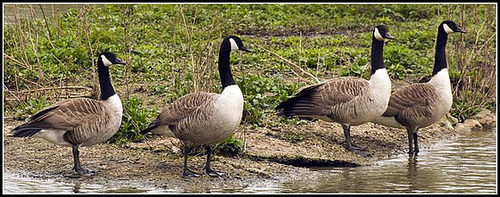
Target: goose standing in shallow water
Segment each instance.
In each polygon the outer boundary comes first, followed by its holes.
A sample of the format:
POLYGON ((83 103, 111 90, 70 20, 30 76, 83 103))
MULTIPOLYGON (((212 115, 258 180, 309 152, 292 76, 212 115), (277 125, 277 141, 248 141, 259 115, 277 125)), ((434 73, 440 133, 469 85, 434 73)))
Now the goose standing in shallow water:
POLYGON ((87 174, 91 174, 95 171, 81 169, 78 146, 89 146, 106 141, 117 132, 121 124, 123 110, 121 100, 115 92, 111 83, 109 73, 109 66, 113 64, 126 64, 110 52, 104 52, 99 55, 98 62, 98 71, 101 94, 101 100, 95 100, 87 98, 78 98, 65 100, 58 102, 53 105, 41 110, 30 117, 29 121, 13 129, 13 137, 33 137, 42 138, 55 144, 66 146, 71 146, 74 160, 74 169, 79 175, 87 174))
POLYGON ((402 128, 406 128, 408 133, 409 147, 409 157, 417 156, 419 151, 418 144, 418 129, 429 126, 440 119, 448 113, 452 105, 453 100, 450 81, 448 73, 446 55, 445 51, 448 34, 455 32, 465 33, 465 31, 458 27, 453 21, 445 20, 438 26, 438 32, 435 56, 435 61, 431 79, 426 83, 416 83, 405 87, 395 92, 391 95, 389 105, 386 111, 381 117, 377 118, 372 122, 391 127, 402 128))
POLYGON ((357 151, 364 150, 365 148, 351 142, 350 135, 350 126, 354 126, 362 124, 372 120, 377 117, 382 115, 386 109, 388 104, 391 90, 391 83, 383 61, 384 38, 393 39, 385 25, 380 25, 375 27, 372 38, 371 63, 371 75, 370 80, 354 77, 343 77, 331 79, 327 81, 312 85, 302 88, 297 95, 279 104, 275 109, 278 110, 282 109, 278 115, 318 118, 327 121, 340 123, 343 128, 348 151, 357 151))
POLYGON ((175 101, 160 114, 145 130, 140 132, 143 134, 151 132, 167 136, 176 137, 184 142, 184 163, 182 177, 196 177, 201 176, 187 168, 187 162, 188 144, 206 145, 207 159, 204 169, 207 174, 212 177, 217 177, 225 174, 212 169, 210 165, 210 158, 212 153, 212 149, 211 145, 218 143, 226 139, 235 131, 241 120, 243 111, 243 95, 240 89, 236 84, 231 73, 230 64, 230 52, 234 50, 241 50, 251 52, 243 44, 240 38, 235 36, 228 36, 222 42, 219 55, 218 67, 223 90, 221 94, 202 92, 195 92, 181 97, 175 101))

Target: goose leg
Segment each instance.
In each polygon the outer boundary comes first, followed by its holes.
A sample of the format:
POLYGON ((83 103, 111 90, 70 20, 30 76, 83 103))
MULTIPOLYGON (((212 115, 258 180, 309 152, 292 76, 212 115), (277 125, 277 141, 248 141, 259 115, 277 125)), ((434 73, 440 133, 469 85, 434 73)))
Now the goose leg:
POLYGON ((416 157, 419 151, 418 142, 418 134, 416 129, 415 132, 413 134, 414 145, 415 149, 414 152, 414 154, 416 157))
POLYGON ((207 153, 207 160, 205 168, 204 166, 205 172, 205 173, 209 175, 211 177, 215 177, 224 176, 225 174, 226 173, 216 171, 212 169, 211 168, 210 162, 211 162, 212 147, 207 145, 208 146, 205 146, 207 153))
POLYGON ((184 178, 189 177, 198 177, 201 175, 199 174, 194 172, 189 169, 188 170, 187 164, 187 160, 189 149, 186 143, 184 146, 184 162, 183 171, 181 176, 184 178))
POLYGON ((409 149, 408 153, 410 158, 413 157, 414 152, 413 149, 413 129, 411 128, 407 128, 408 135, 409 145, 409 149))
POLYGON ((91 170, 86 170, 82 168, 80 163, 79 156, 79 152, 77 144, 72 146, 72 150, 74 161, 74 166, 73 170, 74 170, 80 175, 91 175, 97 171, 91 170))
POLYGON ((352 151, 362 151, 366 150, 366 147, 364 147, 358 144, 351 142, 350 131, 350 127, 351 126, 342 124, 342 125, 344 132, 347 148, 347 150, 352 151))

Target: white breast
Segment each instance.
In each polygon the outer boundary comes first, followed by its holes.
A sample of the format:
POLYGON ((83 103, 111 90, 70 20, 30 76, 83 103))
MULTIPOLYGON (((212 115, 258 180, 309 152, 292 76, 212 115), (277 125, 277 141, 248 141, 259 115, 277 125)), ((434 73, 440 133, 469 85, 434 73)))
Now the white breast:
POLYGON ((123 115, 123 108, 121 100, 117 94, 114 94, 114 95, 103 101, 103 102, 107 107, 110 111, 113 116, 120 117, 123 115))
POLYGON ((386 69, 377 69, 377 71, 372 75, 370 81, 369 79, 370 89, 371 93, 370 94, 369 104, 365 112, 368 117, 363 121, 369 121, 375 118, 380 116, 384 113, 387 108, 389 101, 391 93, 391 82, 386 69))
POLYGON ((232 85, 226 87, 221 94, 218 101, 219 105, 219 112, 221 116, 225 117, 230 127, 235 129, 239 124, 241 120, 243 109, 243 97, 242 93, 240 89, 237 85, 232 85))
POLYGON ((422 121, 421 127, 429 126, 437 121, 447 114, 451 108, 453 100, 453 97, 451 89, 451 85, 447 69, 445 68, 440 71, 434 76, 431 79, 428 83, 434 87, 439 93, 439 97, 433 100, 436 102, 433 109, 433 115, 425 120, 427 121, 422 121))
POLYGON ((226 87, 221 94, 216 103, 215 107, 216 109, 214 113, 213 121, 216 122, 218 129, 216 129, 217 134, 211 134, 215 138, 211 139, 214 143, 222 141, 226 139, 230 134, 236 130, 241 121, 243 109, 243 96, 241 91, 237 85, 232 85, 226 87))
POLYGON ((447 106, 449 105, 451 109, 451 105, 453 98, 451 89, 451 85, 447 68, 445 68, 440 71, 434 76, 431 79, 428 83, 435 87, 441 94, 440 94, 444 102, 445 100, 446 102, 442 104, 444 104, 447 106))
POLYGON ((114 95, 110 97, 106 100, 103 102, 106 104, 110 114, 111 114, 111 118, 110 121, 107 126, 104 130, 105 134, 104 132, 101 136, 101 140, 97 140, 103 142, 110 138, 119 130, 122 120, 123 110, 122 103, 118 95, 114 93, 114 95))
POLYGON ((374 94, 379 97, 383 101, 387 101, 388 103, 391 93, 391 82, 388 74, 386 68, 381 68, 383 69, 377 69, 373 75, 371 77, 369 81, 370 89, 371 89, 378 94, 374 94))

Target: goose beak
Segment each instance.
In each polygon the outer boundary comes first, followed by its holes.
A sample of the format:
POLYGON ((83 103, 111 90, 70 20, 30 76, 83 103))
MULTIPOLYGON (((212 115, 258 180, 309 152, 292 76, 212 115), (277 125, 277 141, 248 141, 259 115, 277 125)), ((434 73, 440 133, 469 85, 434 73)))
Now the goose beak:
POLYGON ((392 37, 388 32, 385 36, 385 38, 392 39, 394 39, 393 35, 392 37))
POLYGON ((252 52, 252 51, 248 49, 244 46, 243 46, 239 49, 247 52, 252 52))
POLYGON ((118 58, 116 58, 116 62, 113 64, 118 64, 125 65, 126 63, 120 59, 118 58))
POLYGON ((456 28, 458 29, 454 32, 466 33, 466 31, 460 28, 456 28))

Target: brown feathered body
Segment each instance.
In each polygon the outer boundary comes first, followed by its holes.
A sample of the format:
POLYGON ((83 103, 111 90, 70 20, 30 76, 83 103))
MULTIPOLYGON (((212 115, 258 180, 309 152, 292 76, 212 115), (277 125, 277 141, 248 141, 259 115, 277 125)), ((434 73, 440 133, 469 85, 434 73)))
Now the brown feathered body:
POLYGON ((15 128, 13 137, 33 137, 42 138, 56 144, 69 146, 73 145, 84 146, 89 146, 106 141, 116 133, 120 127, 123 110, 120 98, 116 94, 105 100, 100 101, 87 98, 78 98, 61 101, 34 114, 29 121, 15 128))
POLYGON ((181 140, 195 144, 206 144, 211 145, 222 141, 228 138, 232 132, 234 132, 241 121, 243 109, 243 96, 241 91, 237 85, 232 85, 225 88, 221 94, 202 92, 195 92, 181 97, 175 101, 164 110, 150 126, 152 132, 158 134, 175 137, 181 140))
POLYGON ((372 120, 377 117, 383 114, 388 104, 390 93, 390 81, 385 68, 379 69, 372 75, 370 80, 354 77, 345 77, 335 78, 327 81, 302 88, 296 96, 291 98, 277 106, 276 109, 283 109, 279 115, 291 116, 310 117, 332 122, 336 122, 347 125, 354 126, 359 125, 372 120))
POLYGON ((447 69, 445 68, 431 78, 430 82, 424 83, 417 83, 402 88, 391 95, 388 108, 382 117, 376 118, 373 122, 387 126, 399 128, 414 127, 423 128, 421 127, 426 127, 436 122, 448 113, 452 105, 452 95, 450 82, 447 69))

